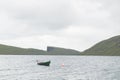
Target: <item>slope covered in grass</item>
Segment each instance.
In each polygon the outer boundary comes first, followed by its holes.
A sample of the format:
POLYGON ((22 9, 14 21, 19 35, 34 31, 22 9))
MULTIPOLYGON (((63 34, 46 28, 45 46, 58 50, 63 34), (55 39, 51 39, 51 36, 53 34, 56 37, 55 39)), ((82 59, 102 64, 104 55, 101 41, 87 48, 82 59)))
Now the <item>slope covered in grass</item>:
POLYGON ((120 36, 116 36, 111 38, 110 38, 106 40, 100 42, 96 44, 92 47, 84 51, 82 54, 87 55, 102 55, 115 56, 120 56, 120 36))

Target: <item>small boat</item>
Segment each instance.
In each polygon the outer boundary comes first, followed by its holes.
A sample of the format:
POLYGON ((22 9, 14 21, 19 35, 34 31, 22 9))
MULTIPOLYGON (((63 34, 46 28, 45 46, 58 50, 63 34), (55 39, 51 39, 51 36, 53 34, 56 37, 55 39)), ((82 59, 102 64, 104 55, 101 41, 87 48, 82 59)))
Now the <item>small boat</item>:
POLYGON ((48 62, 37 62, 38 65, 49 66, 50 66, 51 61, 46 61, 48 62))

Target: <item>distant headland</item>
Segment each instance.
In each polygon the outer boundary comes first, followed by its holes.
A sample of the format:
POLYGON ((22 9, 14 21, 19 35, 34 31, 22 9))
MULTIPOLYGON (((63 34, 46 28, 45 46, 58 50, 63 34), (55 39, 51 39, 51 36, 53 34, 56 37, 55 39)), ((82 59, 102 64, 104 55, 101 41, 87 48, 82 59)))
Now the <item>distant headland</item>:
POLYGON ((0 55, 91 55, 100 56, 98 55, 103 56, 120 56, 120 35, 116 36, 115 36, 111 38, 104 40, 96 44, 90 48, 82 52, 76 50, 63 48, 49 46, 47 47, 47 51, 43 50, 36 49, 32 48, 22 48, 6 45, 0 44, 0 55))

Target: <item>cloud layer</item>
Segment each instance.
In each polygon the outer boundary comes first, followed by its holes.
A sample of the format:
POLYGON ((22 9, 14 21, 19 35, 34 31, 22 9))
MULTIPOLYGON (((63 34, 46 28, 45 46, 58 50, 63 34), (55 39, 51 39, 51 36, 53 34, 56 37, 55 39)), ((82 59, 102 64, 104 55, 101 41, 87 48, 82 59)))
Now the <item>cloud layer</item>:
POLYGON ((20 47, 31 47, 35 48, 44 49, 48 46, 54 46, 68 48, 75 49, 81 51, 86 49, 98 42, 107 38, 117 35, 119 35, 120 31, 120 22, 119 24, 120 18, 120 11, 119 7, 120 1, 118 0, 90 0, 39 0, 6 0, 2 1, 2 0, 0 2, 0 43, 2 43, 20 47))

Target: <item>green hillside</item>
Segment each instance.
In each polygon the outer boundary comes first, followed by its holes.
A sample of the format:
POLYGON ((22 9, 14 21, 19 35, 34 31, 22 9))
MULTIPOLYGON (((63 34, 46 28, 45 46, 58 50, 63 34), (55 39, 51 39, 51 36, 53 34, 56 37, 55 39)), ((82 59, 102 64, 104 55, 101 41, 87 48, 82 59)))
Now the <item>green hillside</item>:
POLYGON ((16 47, 6 45, 0 44, 0 55, 76 55, 77 53, 77 55, 81 53, 79 52, 74 50, 61 48, 49 47, 47 47, 47 50, 49 51, 39 50, 39 49, 27 48, 29 49, 16 47))
POLYGON ((80 52, 72 49, 68 49, 56 47, 49 47, 51 46, 47 47, 47 52, 51 55, 80 55, 80 52))
POLYGON ((28 48, 28 49, 16 47, 4 45, 2 44, 0 44, 0 54, 5 55, 35 55, 33 54, 37 55, 42 54, 46 54, 48 52, 41 50, 34 49, 28 48))
POLYGON ((109 39, 102 41, 98 43, 92 47, 86 50, 81 54, 86 55, 102 55, 115 56, 120 56, 120 36, 116 36, 114 37, 113 37, 109 39))

